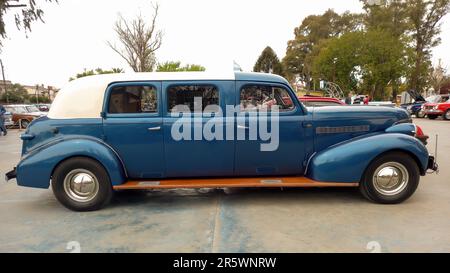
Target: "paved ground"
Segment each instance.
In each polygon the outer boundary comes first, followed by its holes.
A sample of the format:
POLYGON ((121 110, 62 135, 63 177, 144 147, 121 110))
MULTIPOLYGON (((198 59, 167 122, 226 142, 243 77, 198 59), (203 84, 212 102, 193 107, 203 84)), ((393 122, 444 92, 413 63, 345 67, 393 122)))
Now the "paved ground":
MULTIPOLYGON (((68 242, 75 241, 80 244, 82 252, 369 252, 368 246, 380 246, 382 252, 450 252, 450 131, 450 121, 415 120, 430 135, 438 133, 440 137, 440 147, 439 162, 442 170, 439 175, 429 175, 423 179, 416 194, 404 204, 389 206, 372 204, 363 199, 355 189, 299 189, 282 191, 277 189, 229 190, 188 190, 156 191, 136 193, 122 193, 115 198, 112 205, 100 211, 87 213, 74 213, 62 207, 53 196, 51 190, 40 190, 17 187, 15 183, 0 182, 0 252, 68 252, 68 242)), ((0 177, 19 161, 20 153, 19 131, 11 131, 7 137, 0 137, 0 177)), ((429 145, 430 150, 434 150, 434 138, 429 145)))

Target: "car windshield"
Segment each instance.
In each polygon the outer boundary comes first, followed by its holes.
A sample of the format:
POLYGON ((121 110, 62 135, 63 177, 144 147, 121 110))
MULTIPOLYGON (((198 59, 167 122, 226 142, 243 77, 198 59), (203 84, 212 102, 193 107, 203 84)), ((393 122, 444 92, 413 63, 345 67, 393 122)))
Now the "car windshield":
POLYGON ((22 114, 27 113, 27 111, 25 107, 21 106, 17 106, 15 107, 6 107, 6 108, 8 112, 22 114))
POLYGON ((431 103, 435 103, 439 102, 439 101, 441 98, 442 97, 438 95, 434 95, 429 97, 428 98, 427 96, 426 101, 431 103))
POLYGON ((39 112, 39 109, 35 106, 31 105, 33 106, 26 106, 27 112, 31 112, 29 113, 34 112, 39 112))

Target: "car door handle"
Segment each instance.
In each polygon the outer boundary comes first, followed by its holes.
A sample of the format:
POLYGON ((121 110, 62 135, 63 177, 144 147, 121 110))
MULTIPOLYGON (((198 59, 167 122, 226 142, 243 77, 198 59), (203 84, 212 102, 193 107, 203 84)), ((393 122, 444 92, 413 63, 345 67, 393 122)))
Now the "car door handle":
POLYGON ((238 125, 237 128, 240 129, 248 129, 249 127, 241 125, 238 125))
POLYGON ((157 126, 159 127, 153 127, 147 129, 150 131, 157 131, 161 130, 161 126, 157 126))

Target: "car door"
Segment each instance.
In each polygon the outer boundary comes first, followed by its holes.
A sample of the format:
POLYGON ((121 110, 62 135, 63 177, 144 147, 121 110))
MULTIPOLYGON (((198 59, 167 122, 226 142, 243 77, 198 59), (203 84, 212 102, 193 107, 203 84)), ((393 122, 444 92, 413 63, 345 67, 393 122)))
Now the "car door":
POLYGON ((109 86, 106 93, 103 114, 103 126, 105 141, 118 153, 125 165, 129 178, 138 179, 160 178, 165 176, 164 149, 164 143, 161 110, 161 82, 127 82, 125 83, 116 83, 109 86))
POLYGON ((234 81, 173 81, 163 82, 164 112, 164 132, 166 168, 168 177, 206 177, 229 176, 233 175, 234 159, 234 140, 220 137, 220 133, 212 137, 205 134, 205 128, 217 121, 215 129, 220 127, 222 132, 226 133, 227 124, 233 128, 234 124, 232 120, 226 120, 218 114, 204 113, 209 107, 225 109, 225 105, 234 105, 234 91, 235 85, 234 81), (184 113, 177 110, 184 109, 184 113))
POLYGON ((285 85, 272 83, 237 81, 236 86, 236 102, 240 107, 237 117, 237 134, 235 160, 235 176, 265 176, 288 175, 302 175, 307 161, 305 147, 306 139, 311 139, 310 132, 305 134, 307 128, 311 128, 311 123, 307 121, 304 109, 299 103, 291 89, 285 85), (269 122, 272 118, 268 116, 266 121, 261 110, 263 106, 270 107, 276 105, 280 107, 278 121, 269 122), (265 136, 260 132, 271 132, 265 136), (278 134, 276 131, 274 126, 278 126, 278 134), (266 125, 268 129, 262 130, 266 125))

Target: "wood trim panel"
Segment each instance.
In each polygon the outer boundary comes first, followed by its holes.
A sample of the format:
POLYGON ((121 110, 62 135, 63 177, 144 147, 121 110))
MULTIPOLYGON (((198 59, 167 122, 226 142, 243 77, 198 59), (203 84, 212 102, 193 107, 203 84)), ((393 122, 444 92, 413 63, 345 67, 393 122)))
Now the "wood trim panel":
POLYGON ((236 188, 259 187, 276 187, 280 188, 285 187, 356 187, 360 184, 352 182, 351 183, 331 182, 318 182, 305 177, 250 177, 248 178, 212 178, 190 179, 176 179, 154 180, 141 180, 129 181, 121 185, 112 186, 114 190, 127 190, 162 189, 185 188, 236 188))

